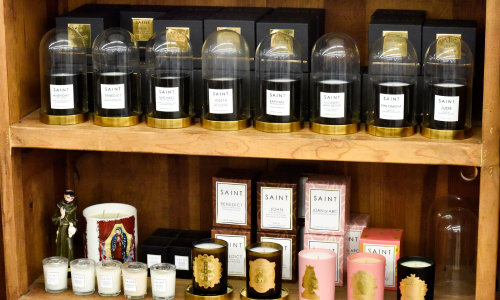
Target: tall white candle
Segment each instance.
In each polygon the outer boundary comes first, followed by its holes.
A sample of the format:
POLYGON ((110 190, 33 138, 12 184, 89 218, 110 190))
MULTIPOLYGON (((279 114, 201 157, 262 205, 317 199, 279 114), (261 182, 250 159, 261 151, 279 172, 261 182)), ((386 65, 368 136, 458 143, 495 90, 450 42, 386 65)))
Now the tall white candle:
POLYGON ((165 263, 162 263, 154 265, 150 268, 151 276, 151 283, 153 298, 159 300, 168 300, 174 298, 175 293, 176 270, 175 265, 165 263))
POLYGON ((74 294, 79 295, 89 295, 95 293, 95 261, 88 259, 76 259, 70 262, 71 272, 72 286, 74 294))
POLYGON ((401 265, 406 267, 417 268, 423 268, 431 266, 431 264, 426 262, 420 261, 405 261, 407 262, 402 262, 401 265))
POLYGON ((121 268, 122 266, 121 262, 112 260, 105 260, 98 263, 96 269, 97 282, 98 286, 98 291, 99 295, 104 296, 118 296, 121 292, 121 268))
POLYGON ((124 290, 124 294, 125 298, 130 299, 137 299, 144 298, 147 294, 147 265, 143 263, 139 262, 129 262, 124 264, 122 270, 124 290))
POLYGON ((49 257, 43 260, 43 268, 44 274, 45 290, 50 293, 60 293, 67 290, 68 258, 53 256, 55 257, 49 257))

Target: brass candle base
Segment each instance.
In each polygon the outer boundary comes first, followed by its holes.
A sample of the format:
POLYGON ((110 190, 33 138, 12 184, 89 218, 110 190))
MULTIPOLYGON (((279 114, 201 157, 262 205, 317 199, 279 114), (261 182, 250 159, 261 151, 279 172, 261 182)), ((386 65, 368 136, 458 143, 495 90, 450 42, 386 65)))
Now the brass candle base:
POLYGON ((202 118, 201 121, 201 126, 206 129, 220 131, 229 131, 245 129, 249 127, 251 123, 251 119, 249 118, 241 120, 235 121, 214 121, 202 118))
POLYGON ((321 124, 310 121, 310 128, 312 132, 324 134, 337 135, 342 135, 356 133, 359 131, 359 121, 358 123, 342 125, 333 125, 321 124))
POLYGON ((402 127, 398 128, 386 127, 373 126, 373 125, 366 124, 366 132, 371 135, 382 137, 406 137, 414 135, 416 132, 416 126, 402 127))
POLYGON ((103 117, 94 115, 94 124, 96 125, 108 127, 124 127, 131 126, 139 124, 140 120, 140 115, 131 116, 125 117, 103 117))
POLYGON ((420 126, 421 131, 421 135, 427 138, 433 139, 454 140, 460 140, 468 138, 472 136, 472 128, 461 130, 443 130, 433 129, 422 126, 420 126))
POLYGON ((166 129, 183 128, 188 127, 192 125, 194 120, 194 116, 184 117, 186 118, 171 119, 167 119, 155 118, 147 116, 146 117, 146 124, 151 127, 166 129))
MULTIPOLYGON (((288 300, 289 298, 289 291, 287 288, 283 287, 282 286, 281 296, 280 298, 272 299, 268 299, 270 300, 288 300)), ((241 290, 240 297, 241 300, 255 300, 255 299, 247 297, 247 292, 246 287, 241 290)), ((263 299, 266 300, 268 300, 267 299, 263 299)), ((261 298, 260 300, 262 300, 261 298)))
POLYGON ((40 122, 51 125, 72 125, 81 123, 85 122, 88 118, 88 113, 85 113, 73 115, 59 116, 44 114, 45 113, 40 113, 40 122))
POLYGON ((232 300, 233 296, 233 288, 232 286, 228 284, 227 291, 225 294, 219 295, 198 295, 194 294, 193 285, 189 284, 186 289, 185 292, 185 299, 188 300, 232 300))
POLYGON ((274 133, 285 133, 298 131, 302 129, 303 129, 303 122, 302 120, 294 122, 286 123, 276 123, 264 122, 257 120, 259 119, 254 119, 254 128, 257 130, 265 132, 274 133))

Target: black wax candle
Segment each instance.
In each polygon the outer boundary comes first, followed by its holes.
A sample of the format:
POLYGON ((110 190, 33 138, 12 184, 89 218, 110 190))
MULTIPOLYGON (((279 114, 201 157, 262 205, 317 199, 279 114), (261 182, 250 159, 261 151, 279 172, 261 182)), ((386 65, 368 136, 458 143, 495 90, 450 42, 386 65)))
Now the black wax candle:
POLYGON ((427 101, 429 117, 429 128, 443 130, 461 130, 465 129, 466 123, 467 102, 469 89, 466 83, 438 83, 434 84, 429 84, 427 87, 428 96, 427 101))
POLYGON ((192 257, 193 265, 193 290, 196 295, 221 295, 227 293, 228 256, 228 246, 226 241, 219 239, 203 239, 193 243, 192 257))
POLYGON ((408 127, 413 125, 413 117, 414 111, 413 106, 415 102, 414 98, 416 89, 415 84, 411 84, 400 82, 387 82, 385 83, 374 84, 374 95, 375 99, 374 112, 374 126, 398 128, 403 127, 408 127))
POLYGON ((151 112, 152 112, 151 117, 165 119, 173 119, 189 117, 190 93, 191 87, 190 82, 190 78, 188 74, 161 74, 157 76, 154 74, 151 79, 150 93, 151 97, 150 105, 152 105, 151 112))
POLYGON ((95 106, 95 110, 100 117, 127 117, 133 115, 135 109, 133 103, 138 103, 137 99, 138 95, 138 74, 121 72, 106 72, 98 75, 94 73, 95 87, 94 91, 95 106))
POLYGON ((435 269, 435 265, 434 261, 428 258, 417 256, 401 257, 397 263, 397 300, 406 299, 417 299, 432 300, 434 295, 435 269))
POLYGON ((242 101, 243 101, 242 89, 243 79, 242 77, 228 78, 226 77, 222 78, 213 78, 211 79, 203 78, 203 85, 205 104, 204 118, 208 120, 217 121, 236 121, 242 119, 241 110, 243 105, 242 101))
POLYGON ((268 242, 252 243, 246 247, 246 270, 247 274, 246 278, 247 294, 247 298, 258 299, 276 299, 281 297, 282 281, 282 246, 276 243, 268 242))
POLYGON ((259 121, 274 123, 287 123, 300 121, 301 97, 301 80, 284 78, 284 79, 261 79, 260 89, 261 97, 260 108, 262 112, 262 119, 259 121))
POLYGON ((315 80, 313 88, 315 92, 315 107, 311 108, 317 112, 312 121, 319 124, 332 125, 341 125, 352 124, 352 106, 354 99, 354 82, 350 82, 341 80, 315 80))
POLYGON ((44 90, 47 95, 42 95, 47 99, 49 99, 47 110, 47 114, 50 115, 64 116, 73 115, 84 113, 84 101, 86 100, 87 94, 86 75, 82 73, 78 74, 58 73, 53 73, 49 74, 46 74, 45 82, 51 85, 44 90))

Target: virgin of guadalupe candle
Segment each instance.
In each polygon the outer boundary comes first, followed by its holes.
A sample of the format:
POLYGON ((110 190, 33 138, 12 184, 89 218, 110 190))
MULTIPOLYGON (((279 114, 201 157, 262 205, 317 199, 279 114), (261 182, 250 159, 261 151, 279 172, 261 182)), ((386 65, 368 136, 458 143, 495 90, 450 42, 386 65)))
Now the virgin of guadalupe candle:
POLYGON ((151 280, 152 294, 154 299, 161 300, 168 300, 174 298, 175 294, 176 270, 175 265, 166 263, 154 264, 150 269, 151 273, 151 280))
POLYGON ((139 262, 128 262, 123 265, 122 270, 123 279, 124 293, 125 298, 130 299, 140 299, 144 298, 147 294, 147 270, 148 268, 146 264, 139 262))
POLYGON ((276 243, 268 242, 252 243, 246 247, 247 281, 247 294, 248 298, 257 299, 276 299, 281 297, 281 293, 282 287, 281 283, 282 273, 282 246, 276 243))
POLYGON ((196 295, 218 295, 225 294, 227 290, 228 262, 228 245, 226 241, 219 239, 213 239, 209 238, 193 242, 192 256, 193 266, 193 290, 196 295))
POLYGON ((59 293, 63 292, 67 290, 68 261, 67 258, 55 256, 53 257, 48 257, 43 260, 44 279, 45 285, 45 290, 50 293, 59 293))
POLYGON ((398 287, 397 298, 398 300, 405 299, 413 299, 432 300, 434 295, 435 269, 435 265, 434 261, 428 258, 417 256, 407 256, 399 259, 397 265, 397 277, 398 287))
POLYGON ((98 288, 98 292, 100 296, 118 296, 121 292, 121 270, 122 266, 121 262, 114 260, 104 260, 97 263, 96 272, 97 282, 98 288))
POLYGON ((95 293, 95 263, 93 260, 82 258, 84 259, 76 259, 70 262, 71 272, 72 286, 74 294, 79 295, 89 295, 95 293))
POLYGON ((324 249, 306 249, 299 252, 299 299, 302 300, 306 299, 309 300, 322 300, 335 299, 335 274, 334 270, 336 269, 336 253, 330 250, 324 249))
POLYGON ((385 264, 385 257, 379 254, 365 253, 358 253, 356 254, 351 254, 347 259, 347 285, 348 290, 347 295, 347 300, 363 300, 367 299, 378 300, 384 300, 385 264))

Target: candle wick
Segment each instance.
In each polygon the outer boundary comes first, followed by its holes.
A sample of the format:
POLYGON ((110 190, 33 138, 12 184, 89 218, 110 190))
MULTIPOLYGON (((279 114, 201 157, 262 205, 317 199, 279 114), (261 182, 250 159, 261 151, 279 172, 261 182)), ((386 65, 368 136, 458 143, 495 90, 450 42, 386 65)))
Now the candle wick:
POLYGON ((103 212, 103 216, 104 218, 105 211, 104 209, 103 212))
POLYGON ((117 215, 117 219, 119 215, 119 214, 118 212, 117 215))

